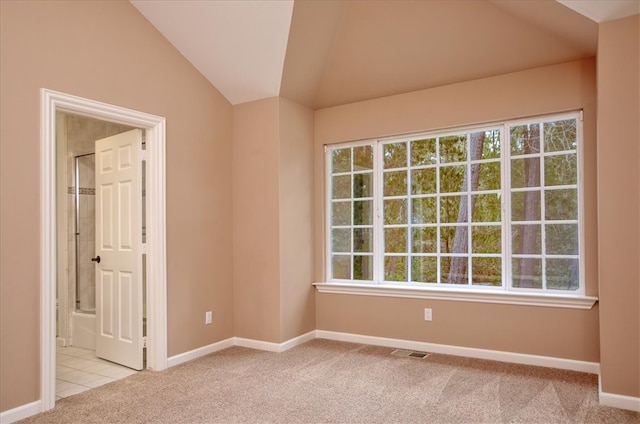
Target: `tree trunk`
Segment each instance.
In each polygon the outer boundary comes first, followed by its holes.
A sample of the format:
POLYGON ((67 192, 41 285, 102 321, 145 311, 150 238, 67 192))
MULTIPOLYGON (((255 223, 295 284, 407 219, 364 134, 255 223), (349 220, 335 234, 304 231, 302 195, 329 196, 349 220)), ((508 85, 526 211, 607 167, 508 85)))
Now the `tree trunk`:
MULTIPOLYGON (((525 254, 529 253, 538 253, 537 244, 540 234, 540 229, 539 225, 524 225, 520 240, 520 252, 525 254)), ((538 221, 540 218, 540 190, 525 192, 524 196, 523 221, 538 221)), ((534 287, 535 273, 535 266, 537 259, 533 258, 520 258, 520 283, 517 287, 530 288, 534 287)), ((540 186, 540 157, 525 158, 525 187, 536 187, 540 186)), ((538 153, 540 150, 540 127, 537 123, 529 127, 525 135, 524 154, 538 153)))
MULTIPOLYGON (((468 283, 467 272, 468 256, 462 257, 452 257, 448 282, 451 284, 464 284, 468 283)), ((464 225, 456 227, 453 245, 453 253, 468 253, 468 233, 469 229, 468 225, 464 225)), ((465 172, 462 189, 463 193, 467 191, 467 187, 470 187, 469 192, 477 190, 479 182, 481 164, 476 163, 470 164, 470 172, 465 172)), ((474 205, 474 199, 472 195, 468 194, 461 197, 457 219, 457 223, 467 223, 470 221, 469 212, 473 215, 474 205), (468 202, 471 202, 469 209, 468 202)), ((472 133, 470 138, 469 159, 473 161, 481 159, 482 155, 485 136, 484 132, 472 133)))

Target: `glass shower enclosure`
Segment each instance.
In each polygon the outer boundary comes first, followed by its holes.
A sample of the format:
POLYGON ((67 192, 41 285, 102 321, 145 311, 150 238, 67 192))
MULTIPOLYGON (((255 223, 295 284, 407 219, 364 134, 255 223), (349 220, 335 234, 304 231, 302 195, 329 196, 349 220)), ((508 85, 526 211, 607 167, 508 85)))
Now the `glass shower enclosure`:
POLYGON ((74 189, 75 241, 75 312, 95 314, 95 264, 91 260, 95 255, 95 153, 80 155, 74 157, 75 173, 74 189))

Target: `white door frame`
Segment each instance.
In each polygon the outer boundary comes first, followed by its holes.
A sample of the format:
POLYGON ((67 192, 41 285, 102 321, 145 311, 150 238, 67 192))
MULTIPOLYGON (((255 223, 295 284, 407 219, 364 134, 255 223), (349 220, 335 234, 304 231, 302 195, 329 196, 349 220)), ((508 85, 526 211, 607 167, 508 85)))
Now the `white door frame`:
POLYGON ((56 112, 64 112, 146 129, 146 283, 147 327, 147 369, 162 370, 167 369, 166 240, 165 118, 41 88, 41 244, 40 264, 41 286, 41 328, 40 347, 41 369, 41 411, 52 409, 55 405, 56 335, 56 281, 57 275, 56 212, 56 112))

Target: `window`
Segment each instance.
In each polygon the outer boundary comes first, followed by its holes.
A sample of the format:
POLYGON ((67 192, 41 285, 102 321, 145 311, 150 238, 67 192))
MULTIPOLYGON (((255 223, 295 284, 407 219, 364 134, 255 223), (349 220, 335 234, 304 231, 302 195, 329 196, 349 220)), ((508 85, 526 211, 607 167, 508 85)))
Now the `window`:
POLYGON ((465 129, 327 146, 327 273, 329 282, 350 282, 417 287, 479 288, 499 291, 585 294, 581 266, 580 150, 581 122, 579 112, 465 129))

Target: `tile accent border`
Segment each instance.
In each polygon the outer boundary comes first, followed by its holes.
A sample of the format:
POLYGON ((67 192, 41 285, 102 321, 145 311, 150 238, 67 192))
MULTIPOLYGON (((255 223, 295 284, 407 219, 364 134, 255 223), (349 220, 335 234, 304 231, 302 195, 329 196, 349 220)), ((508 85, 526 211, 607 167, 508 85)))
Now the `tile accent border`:
MULTIPOLYGON (((86 188, 80 187, 79 190, 79 194, 82 195, 95 195, 95 188, 86 188)), ((68 189, 67 194, 75 195, 75 186, 69 186, 68 189)))

